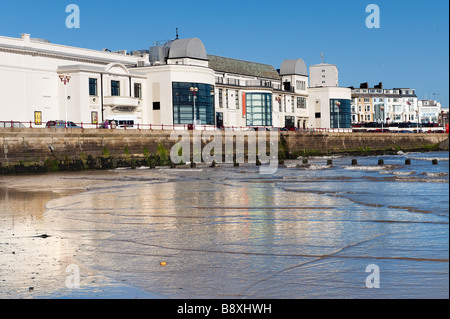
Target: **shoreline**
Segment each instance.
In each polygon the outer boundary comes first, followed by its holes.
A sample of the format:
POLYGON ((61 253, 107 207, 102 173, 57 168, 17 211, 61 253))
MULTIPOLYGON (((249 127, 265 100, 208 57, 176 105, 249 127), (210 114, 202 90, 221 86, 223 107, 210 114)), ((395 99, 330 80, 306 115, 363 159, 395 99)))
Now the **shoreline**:
MULTIPOLYGON (((144 167, 152 169, 159 167, 169 167, 173 168, 186 166, 183 164, 176 165, 172 163, 170 159, 162 159, 155 156, 107 156, 103 155, 96 157, 91 157, 87 160, 81 159, 56 159, 42 163, 32 162, 26 163, 22 162, 16 163, 10 163, 6 165, 0 165, 0 176, 6 176, 17 175, 21 176, 32 175, 30 176, 48 173, 58 173, 70 172, 87 173, 91 172, 113 170, 119 168, 135 169, 140 167, 144 167)), ((440 151, 444 152, 450 149, 436 145, 432 145, 428 148, 408 149, 390 149, 378 150, 367 147, 349 151, 331 151, 323 152, 315 150, 299 150, 292 153, 287 150, 280 150, 278 158, 279 164, 283 164, 283 160, 294 160, 300 158, 335 156, 355 156, 359 157, 372 156, 397 155, 400 151, 406 153, 414 152, 425 153, 440 151)), ((248 161, 246 155, 244 160, 248 161)))

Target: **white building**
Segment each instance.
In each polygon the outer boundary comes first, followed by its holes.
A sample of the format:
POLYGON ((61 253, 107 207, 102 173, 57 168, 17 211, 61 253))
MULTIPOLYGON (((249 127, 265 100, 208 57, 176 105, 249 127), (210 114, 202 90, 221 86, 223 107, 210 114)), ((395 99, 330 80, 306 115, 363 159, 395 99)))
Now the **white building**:
POLYGON ((48 120, 72 121, 84 127, 97 126, 105 121, 115 120, 120 127, 129 126, 147 128, 188 128, 192 125, 207 127, 281 127, 309 129, 314 128, 347 127, 350 96, 348 89, 338 87, 337 66, 321 64, 310 68, 315 75, 315 69, 325 70, 326 82, 308 89, 309 76, 305 62, 301 59, 284 60, 279 70, 270 65, 217 56, 208 54, 202 41, 196 38, 171 40, 164 43, 157 43, 148 50, 111 52, 107 50, 99 51, 54 44, 49 41, 31 38, 29 34, 24 34, 19 38, 0 37, 0 121, 18 121, 33 127, 44 127, 48 120))
POLYGON ((383 89, 382 83, 369 88, 368 83, 362 83, 359 88, 352 88, 352 123, 360 123, 381 122, 398 123, 417 122, 418 116, 418 100, 414 89, 406 88, 383 89))
POLYGON ((442 107, 441 109, 441 103, 437 101, 433 100, 419 100, 418 102, 419 116, 419 122, 422 123, 436 123, 436 125, 439 121, 439 117, 441 116, 442 107))
POLYGON ((337 66, 332 64, 328 64, 324 62, 322 57, 322 63, 315 65, 310 66, 310 87, 314 88, 317 87, 339 87, 339 72, 337 66))
POLYGON ((338 87, 316 87, 308 89, 309 97, 309 117, 314 120, 311 122, 313 128, 327 128, 338 129, 351 128, 351 89, 338 87))
POLYGON ((145 75, 132 71, 129 67, 147 64, 146 57, 98 51, 53 44, 46 40, 36 39, 31 38, 29 34, 22 34, 21 38, 12 38, 0 37, 0 120, 11 120, 25 122, 39 126, 50 120, 68 120, 80 123, 95 123, 114 115, 120 118, 131 118, 142 119, 145 112, 142 103, 145 95, 135 96, 141 86, 140 92, 145 92, 145 75))

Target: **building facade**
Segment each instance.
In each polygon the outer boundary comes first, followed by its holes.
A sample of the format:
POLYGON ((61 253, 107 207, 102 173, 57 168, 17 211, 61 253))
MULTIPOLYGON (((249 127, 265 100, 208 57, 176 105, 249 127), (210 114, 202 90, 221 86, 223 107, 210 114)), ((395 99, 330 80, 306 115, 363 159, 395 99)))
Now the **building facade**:
POLYGON ((106 49, 99 51, 54 44, 47 40, 34 39, 28 34, 24 34, 19 38, 0 37, 0 121, 18 121, 34 127, 44 127, 46 122, 53 120, 71 121, 88 128, 114 119, 119 127, 184 128, 192 126, 240 128, 257 127, 298 128, 302 129, 321 128, 344 128, 350 125, 351 94, 349 89, 338 87, 337 66, 321 64, 310 68, 311 74, 316 74, 316 68, 327 75, 328 83, 318 83, 311 89, 307 66, 302 59, 284 60, 278 70, 270 65, 207 54, 206 48, 200 39, 177 39, 155 44, 147 50, 110 52, 106 49))
POLYGON ((373 122, 394 123, 417 122, 418 118, 418 100, 414 89, 406 88, 383 89, 383 85, 381 82, 373 87, 369 87, 368 83, 362 83, 359 88, 355 88, 351 87, 352 96, 351 113, 351 119, 353 124, 360 123, 369 123, 373 122))
POLYGON ((328 64, 323 62, 322 63, 315 65, 310 66, 310 87, 314 88, 315 87, 339 87, 339 74, 337 66, 332 64, 328 64))
POLYGON ((97 123, 112 115, 142 119, 145 112, 143 105, 145 88, 145 76, 128 68, 130 67, 145 64, 145 57, 90 50, 53 44, 46 40, 38 39, 32 39, 29 34, 22 34, 21 39, 0 37, 0 120, 11 120, 31 123, 37 126, 44 125, 47 120, 68 120, 87 123, 97 123), (138 91, 143 94, 137 96, 138 91))
POLYGON ((419 118, 419 122, 425 124, 430 123, 437 124, 440 122, 439 120, 442 115, 442 110, 441 105, 442 104, 437 101, 433 100, 419 100, 418 102, 419 118))

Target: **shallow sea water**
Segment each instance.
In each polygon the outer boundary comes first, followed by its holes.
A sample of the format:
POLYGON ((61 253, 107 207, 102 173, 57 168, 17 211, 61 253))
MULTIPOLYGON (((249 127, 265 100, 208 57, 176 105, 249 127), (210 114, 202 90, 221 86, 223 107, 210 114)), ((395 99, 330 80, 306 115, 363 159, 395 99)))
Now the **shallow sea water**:
MULTIPOLYGON (((24 233, 31 227, 35 234, 48 234, 52 236, 34 246, 36 256, 54 254, 40 259, 41 265, 29 266, 19 274, 29 274, 31 268, 38 267, 40 284, 55 281, 44 290, 34 289, 34 297, 55 298, 118 296, 124 298, 416 298, 449 298, 449 194, 449 167, 448 152, 416 153, 392 156, 357 157, 358 166, 351 166, 351 157, 310 158, 307 166, 298 161, 289 161, 272 176, 259 175, 257 167, 246 165, 236 168, 226 164, 213 168, 202 166, 195 169, 118 170, 90 175, 64 174, 59 177, 69 185, 88 181, 87 191, 47 198, 45 209, 33 223, 24 223, 25 230, 2 215, 3 227, 0 219, 0 248, 10 254, 11 232, 24 233), (81 270, 82 290, 68 290, 61 282, 68 264, 78 265, 81 270), (379 267, 379 288, 367 289, 366 280, 371 273, 366 271, 368 264, 379 267), (327 159, 333 159, 333 166, 326 166, 327 159), (378 166, 378 159, 383 159, 386 165, 378 166), (433 158, 438 158, 438 166, 431 163, 433 158), (405 158, 411 159, 411 165, 405 165, 405 158), (57 277, 41 273, 58 273, 57 277)), ((5 276, 0 286, 6 297, 25 296, 14 291, 17 278, 5 276)), ((5 271, 20 261, 17 256, 5 258, 2 251, 0 270, 5 271)), ((25 280, 19 288, 24 290, 29 284, 25 280)))

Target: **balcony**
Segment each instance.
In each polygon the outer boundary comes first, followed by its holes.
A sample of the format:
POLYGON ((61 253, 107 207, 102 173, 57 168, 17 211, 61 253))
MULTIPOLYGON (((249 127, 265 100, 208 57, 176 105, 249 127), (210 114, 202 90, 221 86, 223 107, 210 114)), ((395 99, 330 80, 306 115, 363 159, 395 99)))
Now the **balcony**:
POLYGON ((104 106, 108 106, 115 109, 119 109, 123 110, 126 109, 132 111, 139 107, 141 104, 140 98, 121 96, 107 96, 109 97, 104 97, 104 106))

